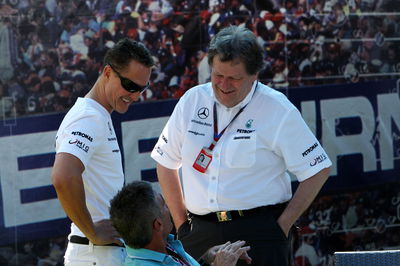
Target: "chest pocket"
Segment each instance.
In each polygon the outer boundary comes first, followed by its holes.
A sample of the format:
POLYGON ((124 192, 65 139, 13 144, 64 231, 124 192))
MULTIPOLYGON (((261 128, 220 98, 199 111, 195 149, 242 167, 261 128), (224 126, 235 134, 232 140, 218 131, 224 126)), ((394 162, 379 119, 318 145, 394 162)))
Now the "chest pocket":
POLYGON ((245 168, 250 167, 254 165, 256 160, 256 134, 237 134, 230 136, 226 149, 225 156, 226 163, 228 167, 233 168, 245 168))

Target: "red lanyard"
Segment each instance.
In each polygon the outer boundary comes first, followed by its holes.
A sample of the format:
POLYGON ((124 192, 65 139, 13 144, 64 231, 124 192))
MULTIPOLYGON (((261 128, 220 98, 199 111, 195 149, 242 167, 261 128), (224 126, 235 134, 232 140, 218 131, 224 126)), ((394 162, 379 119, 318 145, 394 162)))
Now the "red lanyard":
MULTIPOLYGON (((214 130, 213 141, 208 148, 211 152, 221 137, 224 133, 227 128, 231 125, 236 118, 240 115, 250 102, 252 98, 251 98, 249 102, 238 111, 238 112, 232 119, 224 129, 218 134, 218 129, 217 112, 216 103, 214 102, 213 110, 214 130)), ((254 90, 252 97, 254 96, 256 90, 258 85, 258 80, 256 86, 256 87, 254 90)))
POLYGON ((180 265, 185 266, 190 266, 190 263, 189 263, 176 252, 171 245, 167 244, 166 247, 167 252, 171 255, 172 259, 179 263, 180 265))

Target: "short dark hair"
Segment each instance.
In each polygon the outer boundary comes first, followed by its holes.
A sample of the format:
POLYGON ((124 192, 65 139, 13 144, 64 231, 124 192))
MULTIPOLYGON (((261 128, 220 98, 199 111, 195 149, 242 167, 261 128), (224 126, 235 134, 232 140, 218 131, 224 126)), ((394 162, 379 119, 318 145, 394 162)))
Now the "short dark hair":
POLYGON ((160 204, 157 200, 156 193, 149 182, 143 181, 135 181, 122 188, 112 200, 111 199, 110 214, 111 220, 115 228, 124 240, 127 245, 134 248, 142 248, 151 242, 152 236, 153 221, 161 216, 161 209, 160 204))
POLYGON ((124 38, 119 41, 111 48, 106 52, 104 59, 104 65, 110 64, 114 67, 119 71, 123 70, 133 60, 137 61, 147 67, 151 67, 154 66, 154 61, 152 56, 149 50, 140 42, 135 41, 127 38, 124 38))
POLYGON ((220 60, 224 62, 230 61, 238 59, 245 65, 246 72, 250 75, 254 75, 263 69, 264 66, 263 49, 257 40, 256 36, 248 29, 241 26, 229 26, 219 31, 212 39, 209 45, 208 52, 208 62, 211 67, 215 56, 218 55, 220 60))

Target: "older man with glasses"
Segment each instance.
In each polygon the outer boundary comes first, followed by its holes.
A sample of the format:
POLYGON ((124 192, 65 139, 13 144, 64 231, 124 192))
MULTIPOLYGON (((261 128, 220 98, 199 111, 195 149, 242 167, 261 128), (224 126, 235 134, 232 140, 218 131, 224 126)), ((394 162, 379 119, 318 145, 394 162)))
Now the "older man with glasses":
POLYGON ((125 113, 133 102, 137 101, 141 94, 149 85, 149 80, 154 63, 150 53, 141 43, 127 39, 123 39, 107 52, 104 59, 104 66, 103 70, 93 87, 84 98, 78 98, 75 104, 67 114, 61 124, 56 136, 56 156, 52 174, 52 181, 62 206, 72 222, 68 245, 65 256, 65 265, 122 265, 126 254, 119 235, 109 220, 109 213, 110 201, 124 185, 124 176, 120 150, 116 137, 111 118, 111 112, 125 113))
POLYGON ((306 124, 295 106, 281 93, 263 84, 257 78, 264 65, 264 51, 253 32, 245 27, 231 26, 221 29, 211 40, 208 51, 208 59, 211 69, 211 82, 191 88, 178 102, 151 155, 157 162, 157 172, 162 191, 173 218, 180 239, 188 253, 195 258, 201 256, 208 247, 228 241, 244 240, 252 248, 249 252, 253 265, 284 266, 291 266, 291 238, 295 222, 309 206, 328 178, 331 162, 323 148, 306 124), (287 171, 295 175, 299 183, 298 188, 292 193, 290 176, 287 171))

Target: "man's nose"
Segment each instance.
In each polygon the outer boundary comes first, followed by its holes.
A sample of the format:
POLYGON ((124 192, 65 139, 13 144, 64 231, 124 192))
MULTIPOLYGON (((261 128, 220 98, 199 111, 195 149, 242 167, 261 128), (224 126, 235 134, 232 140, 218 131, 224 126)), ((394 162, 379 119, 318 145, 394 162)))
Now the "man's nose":
POLYGON ((223 78, 220 83, 221 88, 228 88, 230 87, 230 83, 228 78, 223 78))

